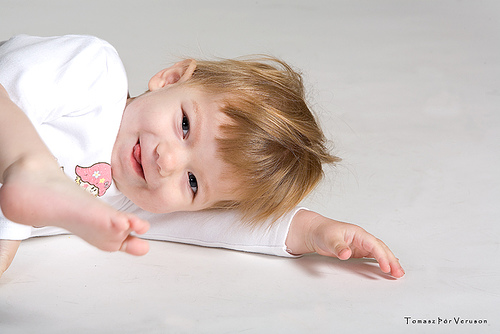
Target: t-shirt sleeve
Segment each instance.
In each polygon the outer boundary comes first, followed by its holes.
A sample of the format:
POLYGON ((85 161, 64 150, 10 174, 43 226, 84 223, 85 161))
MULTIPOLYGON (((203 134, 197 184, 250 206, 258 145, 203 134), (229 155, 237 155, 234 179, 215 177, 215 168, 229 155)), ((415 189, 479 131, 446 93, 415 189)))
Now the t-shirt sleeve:
MULTIPOLYGON (((293 217, 300 210, 308 210, 302 207, 297 207, 280 218, 271 225, 267 222, 256 228, 251 228, 242 224, 240 217, 235 210, 209 210, 194 212, 180 212, 164 214, 155 214, 144 211, 132 204, 127 211, 133 213, 150 222, 151 226, 149 231, 139 237, 152 240, 176 242, 209 247, 230 249, 234 250, 287 257, 298 257, 287 252, 286 240, 293 217)), ((31 236, 45 236, 68 233, 62 229, 50 227, 34 228, 31 236)))
POLYGON ((167 214, 152 214, 136 208, 135 213, 142 218, 150 222, 151 228, 143 237, 147 239, 177 242, 204 246, 230 249, 249 252, 289 257, 296 257, 288 252, 285 244, 291 222, 296 213, 303 208, 297 207, 270 225, 268 221, 260 226, 252 228, 242 223, 239 214, 234 210, 210 210, 194 212, 179 212, 167 214))
POLYGON ((20 35, 12 38, 0 46, 0 83, 5 87, 11 98, 28 116, 35 125, 50 121, 65 116, 78 116, 92 110, 102 101, 119 101, 127 89, 127 80, 123 66, 115 49, 108 43, 95 37, 70 35, 55 37, 39 37, 20 35))
POLYGON ((0 210, 0 239, 9 240, 24 240, 30 238, 32 231, 32 226, 22 225, 12 222, 4 217, 0 210))

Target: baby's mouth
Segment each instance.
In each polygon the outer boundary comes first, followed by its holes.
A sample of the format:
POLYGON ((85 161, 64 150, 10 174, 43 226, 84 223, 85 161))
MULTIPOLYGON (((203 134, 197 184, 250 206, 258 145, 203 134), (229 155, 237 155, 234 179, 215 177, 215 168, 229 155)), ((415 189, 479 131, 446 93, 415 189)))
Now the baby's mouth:
POLYGON ((142 177, 144 178, 144 171, 142 165, 141 152, 141 148, 139 140, 136 145, 133 148, 133 157, 136 163, 134 166, 135 171, 142 177))

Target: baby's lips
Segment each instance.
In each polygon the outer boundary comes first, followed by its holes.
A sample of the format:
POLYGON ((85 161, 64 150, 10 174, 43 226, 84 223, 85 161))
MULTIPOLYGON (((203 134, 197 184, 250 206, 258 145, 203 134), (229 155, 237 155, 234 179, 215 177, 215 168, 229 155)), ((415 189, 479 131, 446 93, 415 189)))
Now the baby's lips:
POLYGON ((133 151, 133 153, 134 157, 138 164, 142 165, 142 162, 141 157, 142 159, 141 152, 141 148, 140 143, 138 143, 134 146, 133 151))

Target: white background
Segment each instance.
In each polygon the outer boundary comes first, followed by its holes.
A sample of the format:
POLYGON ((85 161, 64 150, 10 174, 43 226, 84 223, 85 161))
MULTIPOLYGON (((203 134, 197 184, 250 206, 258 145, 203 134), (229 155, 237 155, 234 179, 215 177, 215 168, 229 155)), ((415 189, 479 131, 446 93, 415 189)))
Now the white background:
POLYGON ((338 168, 328 170, 325 183, 305 202, 307 206, 333 218, 357 223, 384 240, 401 260, 407 274, 399 281, 382 274, 373 262, 360 260, 343 262, 314 255, 290 259, 153 241, 150 253, 143 258, 100 252, 71 235, 24 241, 13 264, 0 281, 0 333, 360 333, 419 333, 492 333, 500 331, 499 207, 500 203, 500 2, 496 1, 192 1, 44 1, 0 0, 0 41, 20 33, 39 35, 92 34, 107 40, 119 50, 129 75, 131 95, 142 93, 150 76, 180 57, 230 57, 255 53, 269 53, 282 58, 303 71, 311 101, 336 152, 344 159, 338 168), (405 316, 424 320, 452 319, 452 324, 406 324, 405 316), (487 325, 455 325, 452 318, 487 320, 487 325))

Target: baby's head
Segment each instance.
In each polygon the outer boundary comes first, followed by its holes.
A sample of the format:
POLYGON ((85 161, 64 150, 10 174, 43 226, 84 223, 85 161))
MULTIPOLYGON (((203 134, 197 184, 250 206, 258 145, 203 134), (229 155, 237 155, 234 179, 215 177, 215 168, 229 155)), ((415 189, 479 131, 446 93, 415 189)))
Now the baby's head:
POLYGON ((211 208, 238 208, 246 221, 257 223, 269 218, 274 220, 294 207, 314 188, 323 175, 322 164, 340 160, 327 152, 324 136, 305 101, 301 77, 283 62, 269 57, 240 60, 202 61, 185 60, 161 71, 150 80, 147 93, 127 101, 112 155, 113 180, 118 188, 138 206, 152 212, 190 211, 211 208))
POLYGON ((330 154, 327 149, 325 137, 305 100, 305 93, 301 76, 285 63, 269 56, 235 59, 237 60, 198 61, 191 78, 184 83, 220 97, 221 110, 227 122, 222 123, 217 141, 219 156, 231 170, 231 178, 236 186, 233 193, 236 199, 216 202, 213 208, 236 208, 240 210, 247 221, 258 222, 269 218, 276 219, 297 205, 318 183, 323 175, 322 163, 337 163, 340 159, 330 154))

